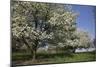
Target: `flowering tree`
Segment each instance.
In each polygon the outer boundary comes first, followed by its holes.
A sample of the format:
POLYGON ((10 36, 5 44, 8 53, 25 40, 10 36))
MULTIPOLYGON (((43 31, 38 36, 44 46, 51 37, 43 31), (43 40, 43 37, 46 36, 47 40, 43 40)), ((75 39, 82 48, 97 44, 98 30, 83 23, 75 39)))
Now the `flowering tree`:
POLYGON ((81 48, 90 48, 88 47, 92 46, 93 43, 88 33, 89 32, 81 31, 83 30, 78 30, 76 31, 76 35, 78 38, 78 43, 80 44, 76 45, 81 48))
POLYGON ((73 12, 68 8, 67 9, 65 8, 69 6, 67 5, 54 4, 44 3, 38 3, 26 2, 18 1, 14 1, 10 4, 12 4, 11 10, 12 14, 11 16, 12 20, 12 24, 11 28, 12 32, 12 41, 13 45, 16 44, 14 45, 18 44, 20 46, 24 44, 26 45, 31 52, 31 53, 33 57, 33 59, 36 59, 36 52, 40 45, 42 45, 43 41, 45 41, 49 44, 51 44, 62 47, 65 47, 69 45, 71 46, 75 46, 76 45, 71 43, 75 42, 73 41, 77 42, 76 37, 75 38, 74 33, 76 29, 76 25, 75 21, 77 16, 77 14, 73 12))

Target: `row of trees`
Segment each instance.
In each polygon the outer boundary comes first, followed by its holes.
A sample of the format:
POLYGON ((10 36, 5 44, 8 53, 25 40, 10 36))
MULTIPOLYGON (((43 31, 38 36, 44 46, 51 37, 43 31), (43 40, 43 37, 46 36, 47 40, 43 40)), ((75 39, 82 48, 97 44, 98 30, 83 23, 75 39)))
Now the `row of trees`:
POLYGON ((18 1, 14 1, 10 4, 12 5, 11 10, 12 15, 11 16, 12 24, 11 28, 12 32, 12 44, 13 48, 18 47, 19 49, 22 45, 26 45, 27 47, 30 51, 33 57, 33 59, 36 59, 36 54, 37 50, 43 43, 47 43, 51 45, 54 45, 60 47, 67 47, 69 46, 73 48, 84 47, 89 47, 91 42, 89 35, 85 32, 77 30, 76 25, 76 19, 78 15, 76 14, 78 13, 73 12, 71 7, 68 5, 57 4, 53 3, 54 4, 49 3, 45 3, 29 2, 18 1))

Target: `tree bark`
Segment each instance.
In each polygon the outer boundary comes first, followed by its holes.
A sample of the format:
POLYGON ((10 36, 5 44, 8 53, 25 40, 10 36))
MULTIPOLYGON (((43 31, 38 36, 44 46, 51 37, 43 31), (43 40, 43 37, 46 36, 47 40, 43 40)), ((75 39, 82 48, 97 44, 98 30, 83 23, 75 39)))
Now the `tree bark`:
POLYGON ((37 38, 35 41, 35 46, 33 46, 33 56, 32 60, 36 60, 37 56, 37 54, 38 42, 39 42, 37 38))
POLYGON ((33 56, 32 59, 33 60, 35 61, 36 60, 36 56, 37 52, 36 54, 37 49, 34 49, 32 56, 33 56))
MULTIPOLYGON (((35 44, 36 45, 32 46, 34 53, 33 51, 33 56, 32 60, 36 60, 36 53, 37 55, 36 51, 37 52, 38 40, 36 37, 35 44)), ((35 25, 35 29, 37 33, 38 24, 39 18, 38 20, 37 13, 38 15, 38 10, 36 9, 34 16, 35 25)))
POLYGON ((76 48, 73 48, 73 53, 75 53, 76 48))

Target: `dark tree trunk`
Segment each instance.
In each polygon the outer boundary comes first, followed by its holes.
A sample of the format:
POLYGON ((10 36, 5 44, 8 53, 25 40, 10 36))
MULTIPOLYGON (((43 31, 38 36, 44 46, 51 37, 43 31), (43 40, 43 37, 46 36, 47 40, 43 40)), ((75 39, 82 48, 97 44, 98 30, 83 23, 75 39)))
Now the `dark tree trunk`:
POLYGON ((75 49, 74 47, 72 52, 75 53, 76 47, 75 49))
POLYGON ((38 50, 36 49, 34 49, 32 56, 32 60, 36 60, 37 55, 36 57, 37 54, 36 51, 38 50))
MULTIPOLYGON (((38 43, 39 42, 38 38, 36 38, 35 43, 35 44, 36 45, 32 46, 33 52, 32 57, 33 55, 32 60, 36 60, 37 49, 38 43)), ((38 27, 38 22, 39 20, 37 16, 38 12, 37 8, 34 15, 35 27, 36 32, 38 27)))

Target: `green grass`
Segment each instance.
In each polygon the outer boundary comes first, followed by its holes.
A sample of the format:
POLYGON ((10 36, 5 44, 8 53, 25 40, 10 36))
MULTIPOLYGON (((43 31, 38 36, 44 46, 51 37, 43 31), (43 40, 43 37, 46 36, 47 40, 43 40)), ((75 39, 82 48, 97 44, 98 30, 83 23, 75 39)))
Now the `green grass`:
POLYGON ((38 53, 37 55, 37 59, 34 61, 31 60, 31 56, 30 53, 14 53, 12 54, 12 58, 13 62, 15 62, 17 64, 27 65, 28 64, 44 64, 48 63, 46 64, 51 63, 60 63, 67 62, 65 63, 74 62, 80 62, 91 61, 95 61, 96 60, 96 56, 95 52, 87 52, 83 53, 70 53, 72 54, 64 53, 56 53, 58 54, 54 53, 50 54, 51 53, 38 53))

